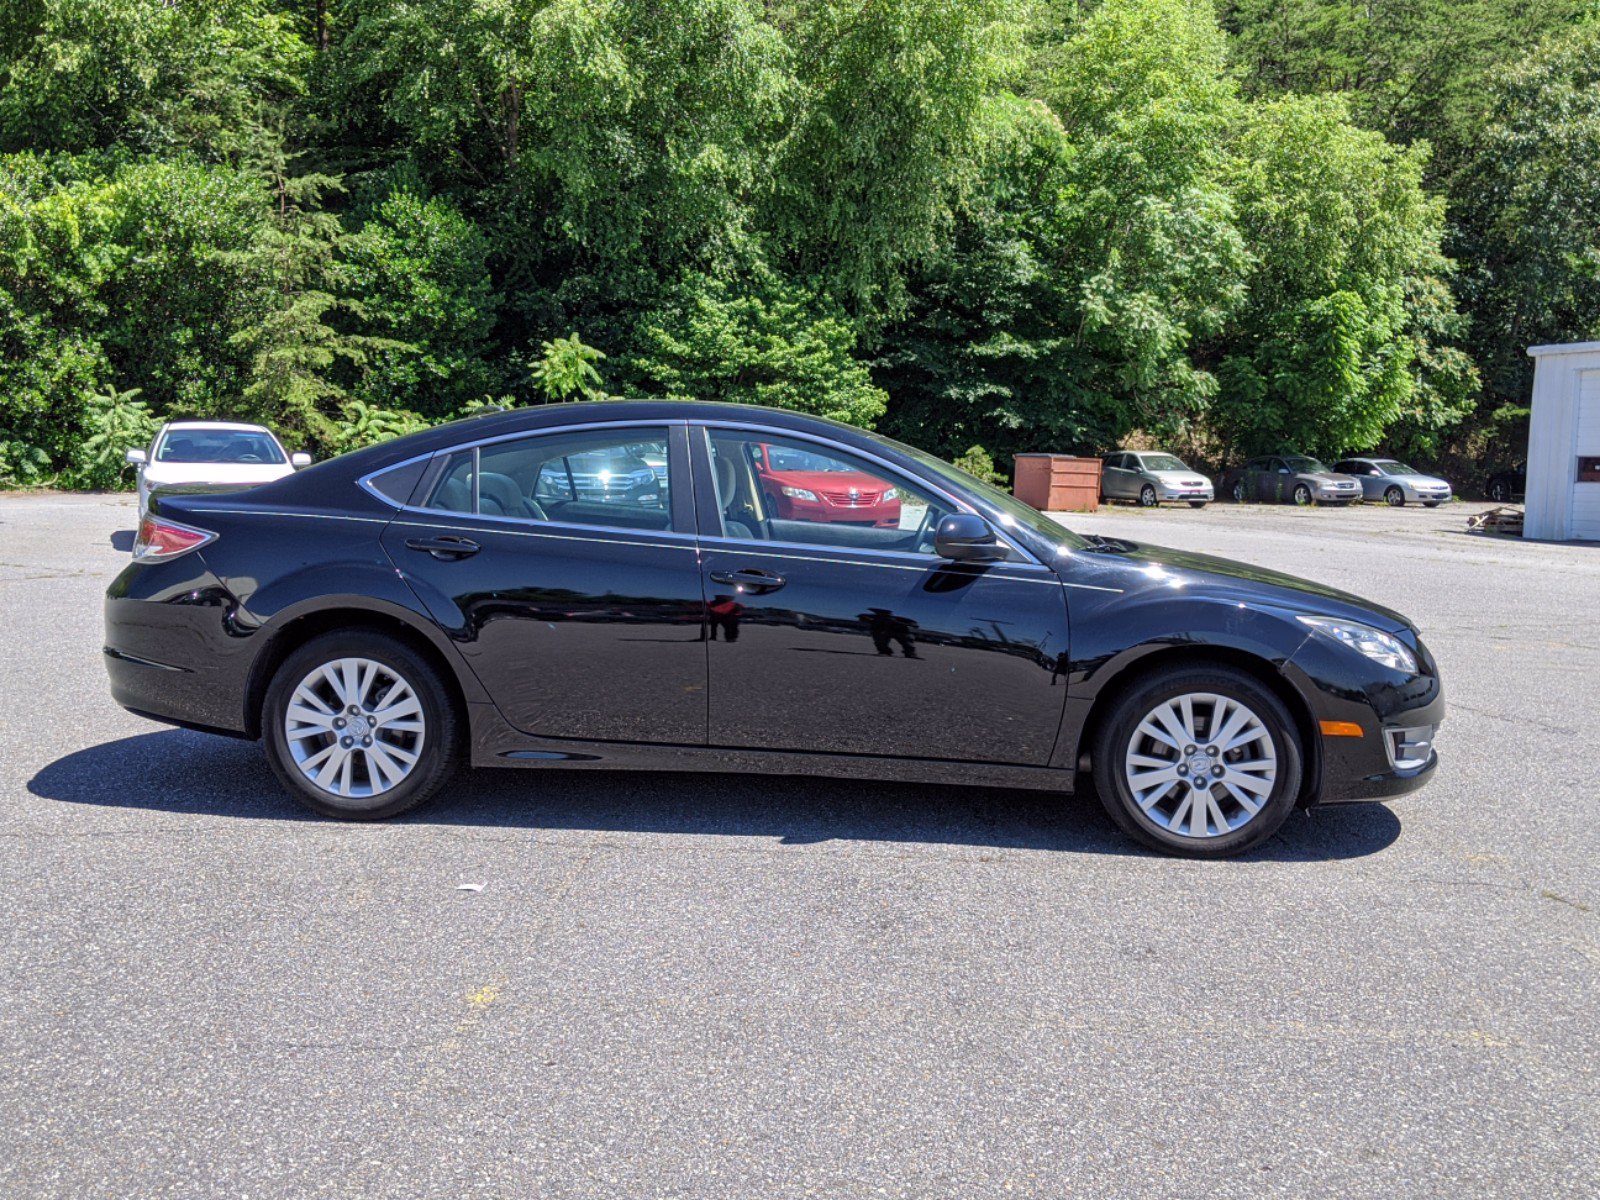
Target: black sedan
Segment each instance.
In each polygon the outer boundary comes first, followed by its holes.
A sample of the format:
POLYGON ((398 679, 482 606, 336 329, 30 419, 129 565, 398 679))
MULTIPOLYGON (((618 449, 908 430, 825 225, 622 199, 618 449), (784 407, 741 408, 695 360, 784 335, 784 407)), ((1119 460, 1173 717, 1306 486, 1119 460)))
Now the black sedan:
POLYGON ((788 773, 1073 790, 1085 773, 1120 827, 1158 850, 1204 856, 1234 854, 1268 839, 1296 805, 1391 797, 1420 787, 1437 768, 1432 742, 1445 708, 1435 663, 1404 616, 1328 588, 1221 559, 1073 532, 927 454, 832 422, 747 406, 642 401, 552 406, 483 416, 358 451, 238 495, 156 495, 138 534, 133 561, 107 591, 105 658, 115 699, 131 711, 173 724, 261 740, 285 788, 321 814, 358 820, 394 816, 437 794, 458 765, 788 773), (902 515, 893 528, 779 518, 760 487, 759 454, 772 446, 805 451, 898 489, 902 515), (577 462, 664 463, 657 487, 606 491, 549 485, 577 462))

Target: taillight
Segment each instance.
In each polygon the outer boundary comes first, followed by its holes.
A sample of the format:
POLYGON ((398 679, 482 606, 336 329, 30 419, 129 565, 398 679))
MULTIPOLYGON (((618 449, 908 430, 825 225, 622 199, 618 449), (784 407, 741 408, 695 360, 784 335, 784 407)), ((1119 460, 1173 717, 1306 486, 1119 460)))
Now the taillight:
POLYGON ((183 555, 216 539, 217 534, 148 514, 141 522, 131 556, 137 561, 167 560, 183 555))

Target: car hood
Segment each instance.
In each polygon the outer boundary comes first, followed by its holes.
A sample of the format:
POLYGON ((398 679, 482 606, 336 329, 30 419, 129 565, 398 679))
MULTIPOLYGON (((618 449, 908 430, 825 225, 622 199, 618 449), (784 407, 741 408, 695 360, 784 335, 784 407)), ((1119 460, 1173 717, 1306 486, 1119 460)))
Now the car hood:
POLYGON ((1331 471, 1323 472, 1303 472, 1295 472, 1297 478, 1317 481, 1323 483, 1354 484, 1359 485, 1359 481, 1355 476, 1331 471))
POLYGON ((178 463, 155 463, 144 467, 143 478, 148 488, 199 485, 246 486, 270 482, 293 473, 293 467, 287 464, 178 463))
POLYGON ((1397 476, 1388 476, 1384 478, 1414 485, 1418 484, 1449 487, 1449 483, 1441 478, 1422 474, 1406 474, 1397 476))
POLYGON ((1181 470, 1150 470, 1146 469, 1145 473, 1165 483, 1174 484, 1183 484, 1196 482, 1202 485, 1209 485, 1209 479, 1199 471, 1181 470))
POLYGON ((1123 567, 1121 587, 1127 596, 1155 589, 1181 589, 1186 596, 1215 599, 1254 606, 1278 607, 1300 613, 1359 621, 1390 632, 1416 629, 1402 614, 1345 591, 1266 568, 1194 552, 1112 538, 1091 538, 1089 553, 1102 560, 1114 560, 1123 567))

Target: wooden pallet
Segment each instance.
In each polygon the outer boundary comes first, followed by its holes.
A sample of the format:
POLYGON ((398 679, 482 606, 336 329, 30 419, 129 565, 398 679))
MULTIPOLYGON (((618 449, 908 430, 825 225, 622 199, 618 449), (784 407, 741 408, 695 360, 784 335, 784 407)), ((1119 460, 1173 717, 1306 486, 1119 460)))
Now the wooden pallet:
POLYGON ((1501 506, 1470 517, 1468 523, 1469 529, 1513 536, 1522 536, 1525 512, 1521 507, 1501 506))

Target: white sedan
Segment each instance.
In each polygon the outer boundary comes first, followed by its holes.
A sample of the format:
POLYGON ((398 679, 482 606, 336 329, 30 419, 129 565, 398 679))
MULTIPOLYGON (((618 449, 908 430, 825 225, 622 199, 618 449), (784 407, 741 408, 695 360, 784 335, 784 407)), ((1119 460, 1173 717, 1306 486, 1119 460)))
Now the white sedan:
POLYGON ((128 449, 125 460, 138 467, 138 500, 141 519, 147 511, 151 491, 177 487, 188 491, 241 489, 277 480, 312 462, 309 454, 288 454, 272 432, 261 425, 212 421, 175 421, 162 426, 148 449, 128 449))

